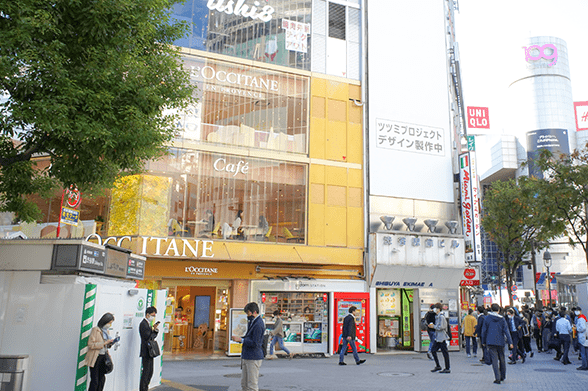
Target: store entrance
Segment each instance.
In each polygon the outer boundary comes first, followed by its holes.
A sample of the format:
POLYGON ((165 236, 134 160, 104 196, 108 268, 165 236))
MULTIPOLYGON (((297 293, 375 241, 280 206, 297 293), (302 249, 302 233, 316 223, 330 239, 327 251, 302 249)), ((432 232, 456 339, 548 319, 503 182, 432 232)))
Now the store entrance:
POLYGON ((377 307, 378 329, 377 347, 379 351, 402 350, 410 350, 414 349, 414 329, 413 308, 414 290, 410 289, 377 289, 377 307))
POLYGON ((167 300, 165 328, 164 352, 175 354, 188 353, 211 353, 216 350, 226 350, 226 330, 228 303, 228 289, 211 286, 176 286, 170 288, 167 300))

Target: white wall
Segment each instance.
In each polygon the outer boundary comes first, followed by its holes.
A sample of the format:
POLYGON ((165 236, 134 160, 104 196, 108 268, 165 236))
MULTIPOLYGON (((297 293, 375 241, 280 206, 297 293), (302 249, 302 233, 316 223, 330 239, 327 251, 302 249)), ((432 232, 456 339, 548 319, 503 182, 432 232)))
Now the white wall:
MULTIPOLYGON (((29 355, 29 364, 26 377, 28 381, 27 391, 45 391, 49 383, 54 390, 74 390, 76 382, 76 372, 85 289, 85 283, 72 283, 76 277, 68 277, 60 281, 58 277, 43 278, 52 283, 41 283, 41 273, 37 271, 0 272, 0 355, 8 355, 25 354, 29 355)), ((94 327, 105 312, 112 312, 116 318, 111 331, 112 337, 118 331, 121 336, 120 345, 116 351, 110 350, 115 367, 114 372, 107 376, 105 391, 133 391, 139 388, 141 361, 139 357, 140 341, 138 326, 144 315, 145 306, 140 310, 137 305, 139 299, 145 300, 148 291, 140 288, 136 296, 128 296, 129 282, 123 283, 110 279, 94 278, 91 283, 98 283, 94 317, 92 324, 94 327), (132 329, 123 329, 123 321, 125 314, 132 317, 132 329), (100 280, 104 280, 105 284, 99 284, 100 280)), ((159 311, 157 319, 162 321, 165 309, 165 291, 157 291, 156 306, 159 311)), ((154 360, 154 373, 150 387, 159 386, 161 379, 161 357, 154 360)), ((162 346, 163 333, 159 333, 158 342, 162 346)))
POLYGON ((404 1, 400 0, 368 1, 368 82, 370 194, 403 198, 449 202, 454 202, 451 134, 450 129, 447 58, 444 2, 437 0, 404 1), (419 152, 401 151, 378 147, 376 119, 412 124, 441 129, 444 137, 443 143, 444 155, 436 156, 419 152))

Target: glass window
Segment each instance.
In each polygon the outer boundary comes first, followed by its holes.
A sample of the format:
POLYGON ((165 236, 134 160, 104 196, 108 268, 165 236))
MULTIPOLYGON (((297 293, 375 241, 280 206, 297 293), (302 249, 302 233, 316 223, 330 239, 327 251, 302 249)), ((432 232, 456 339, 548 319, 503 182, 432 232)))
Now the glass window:
POLYGON ((165 218, 168 222, 168 235, 188 237, 251 241, 298 243, 305 243, 306 174, 306 165, 222 154, 216 154, 185 149, 173 149, 171 155, 148 164, 149 174, 167 177, 171 179, 169 216, 165 218))
POLYGON ((346 14, 345 16, 346 8, 344 5, 329 2, 329 37, 334 38, 345 40, 346 38, 346 14))
POLYGON ((174 43, 179 46, 228 55, 247 59, 308 70, 310 69, 310 60, 311 0, 270 0, 263 2, 248 0, 188 0, 183 3, 177 3, 172 8, 172 15, 175 19, 187 22, 190 27, 189 34, 174 43))
POLYGON ((262 70, 257 68, 191 57, 185 57, 184 66, 190 70, 192 82, 198 86, 198 103, 180 114, 180 119, 177 125, 180 130, 178 137, 193 142, 225 144, 295 153, 307 153, 309 79, 306 77, 262 70))

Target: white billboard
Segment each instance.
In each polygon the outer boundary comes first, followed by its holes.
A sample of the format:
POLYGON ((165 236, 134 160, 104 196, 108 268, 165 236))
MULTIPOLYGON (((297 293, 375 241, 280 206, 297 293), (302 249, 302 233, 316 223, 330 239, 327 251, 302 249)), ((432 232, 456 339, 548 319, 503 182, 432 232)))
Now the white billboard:
POLYGON ((450 131, 450 116, 446 37, 447 32, 444 1, 426 0, 415 2, 390 0, 369 2, 368 11, 368 82, 370 195, 447 202, 454 202, 452 162, 452 147, 450 131))
POLYGON ((481 224, 479 202, 479 179, 477 175, 476 167, 475 152, 469 152, 460 155, 460 179, 461 207, 463 223, 463 232, 465 239, 465 244, 466 262, 481 262, 482 258, 481 243, 481 235, 480 226, 481 224))

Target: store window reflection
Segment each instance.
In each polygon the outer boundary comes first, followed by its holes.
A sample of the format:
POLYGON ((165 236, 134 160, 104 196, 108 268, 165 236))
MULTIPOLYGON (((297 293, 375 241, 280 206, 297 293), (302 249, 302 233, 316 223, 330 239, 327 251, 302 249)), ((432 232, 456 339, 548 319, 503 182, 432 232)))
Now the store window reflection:
POLYGON ((173 149, 168 157, 148 163, 149 175, 144 175, 139 179, 133 179, 113 191, 111 235, 131 234, 127 231, 138 222, 138 235, 158 235, 162 233, 172 236, 247 241, 305 243, 306 165, 298 164, 182 149, 173 149), (140 209, 125 207, 125 198, 117 193, 141 200, 140 209), (144 190, 138 195, 134 188, 144 190), (119 209, 122 215, 116 218, 119 209))
POLYGON ((187 36, 174 42, 178 46, 233 56, 241 58, 306 70, 310 70, 310 56, 311 0, 275 0, 260 2, 249 0, 234 1, 216 0, 189 0, 172 6, 172 18, 188 23, 189 31, 187 36))
POLYGON ((307 77, 262 70, 252 67, 238 65, 217 61, 186 57, 183 66, 190 71, 191 80, 197 87, 198 103, 181 112, 177 113, 178 141, 224 144, 253 148, 303 154, 307 152, 309 81, 307 77))

